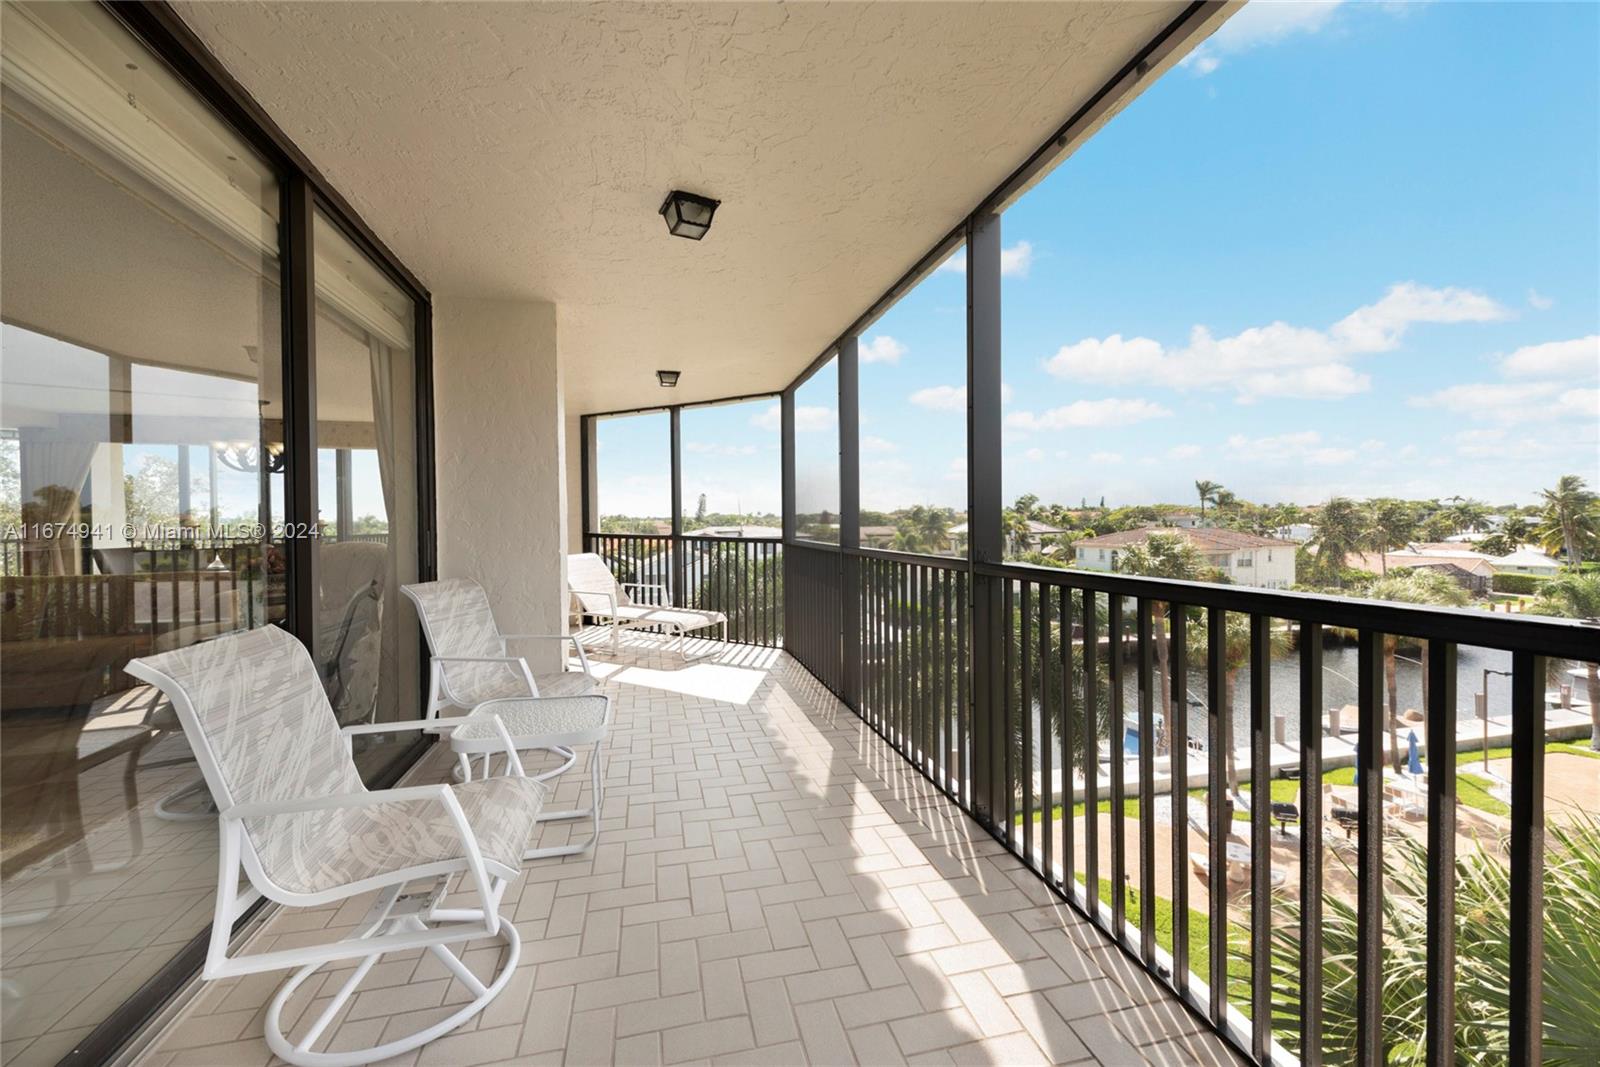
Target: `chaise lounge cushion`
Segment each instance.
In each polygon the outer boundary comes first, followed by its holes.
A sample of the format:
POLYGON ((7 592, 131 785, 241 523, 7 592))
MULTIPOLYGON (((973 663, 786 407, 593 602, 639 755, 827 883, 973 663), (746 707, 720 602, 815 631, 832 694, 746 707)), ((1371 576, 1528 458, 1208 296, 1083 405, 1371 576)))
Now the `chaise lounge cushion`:
POLYGON ((707 610, 671 608, 656 608, 643 605, 620 605, 616 611, 616 617, 632 626, 662 625, 687 631, 718 625, 727 621, 723 613, 707 610))

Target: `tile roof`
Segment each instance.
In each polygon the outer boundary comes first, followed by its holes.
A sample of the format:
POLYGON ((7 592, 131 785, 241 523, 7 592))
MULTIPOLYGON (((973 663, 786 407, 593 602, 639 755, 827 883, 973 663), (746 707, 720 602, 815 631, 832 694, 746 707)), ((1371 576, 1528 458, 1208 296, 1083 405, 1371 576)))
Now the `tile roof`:
POLYGON ((1123 547, 1143 543, 1151 534, 1160 533, 1185 538, 1202 551, 1217 552, 1262 547, 1297 548, 1295 542, 1260 536, 1246 532, 1216 528, 1142 527, 1076 541, 1073 548, 1123 547))

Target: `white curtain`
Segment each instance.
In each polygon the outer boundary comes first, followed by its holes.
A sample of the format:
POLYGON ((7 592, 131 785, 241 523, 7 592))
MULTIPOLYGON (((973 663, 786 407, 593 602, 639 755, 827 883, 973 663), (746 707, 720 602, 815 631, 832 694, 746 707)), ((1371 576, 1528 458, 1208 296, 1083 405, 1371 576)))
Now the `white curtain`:
POLYGON ((35 528, 77 521, 82 490, 87 480, 98 441, 42 438, 25 432, 18 443, 24 526, 29 528, 28 548, 36 573, 75 574, 82 570, 78 538, 38 537, 35 528))
MULTIPOLYGON (((386 541, 386 563, 383 585, 384 609, 399 587, 400 518, 397 514, 395 475, 396 457, 394 398, 394 359, 391 347, 369 333, 368 339, 371 387, 376 447, 388 534, 386 541)), ((400 676, 398 612, 383 609, 378 704, 379 709, 395 707, 397 694, 394 690, 400 676)))

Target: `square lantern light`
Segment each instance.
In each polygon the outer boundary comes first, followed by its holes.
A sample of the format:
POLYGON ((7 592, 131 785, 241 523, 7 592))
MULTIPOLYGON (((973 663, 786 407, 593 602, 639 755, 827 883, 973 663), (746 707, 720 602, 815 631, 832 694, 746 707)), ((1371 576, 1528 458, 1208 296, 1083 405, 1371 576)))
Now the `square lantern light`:
POLYGON ((681 372, 677 370, 657 370, 656 374, 661 387, 668 388, 673 388, 677 385, 681 372))
POLYGON ((670 234, 698 241, 703 238, 710 228, 713 216, 721 201, 677 190, 668 193, 660 209, 660 213, 666 221, 670 234))

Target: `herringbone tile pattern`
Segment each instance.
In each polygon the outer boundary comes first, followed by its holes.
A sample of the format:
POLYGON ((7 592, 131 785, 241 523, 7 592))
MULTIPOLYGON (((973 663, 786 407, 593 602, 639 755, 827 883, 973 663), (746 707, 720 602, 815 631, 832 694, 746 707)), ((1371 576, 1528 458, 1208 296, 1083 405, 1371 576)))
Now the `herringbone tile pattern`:
MULTIPOLYGON (((531 865, 508 893, 524 946, 523 963, 504 994, 465 1028, 397 1061, 409 1064, 572 1063, 1234 1063, 1234 1056, 1156 983, 1123 957, 783 654, 729 647, 689 665, 636 644, 597 663, 618 703, 607 767, 604 837, 592 857, 531 865)), ((280 975, 214 983, 144 1057, 145 1064, 265 1064, 272 1059, 260 1036, 263 1009, 280 975)), ((465 996, 434 961, 414 957, 381 963, 337 1023, 336 1047, 388 1040, 442 1016, 465 996)), ((305 944, 361 917, 364 900, 338 908, 279 913, 251 949, 305 944)), ((335 989, 338 975, 311 981, 289 1006, 295 1016, 335 989)), ((587 774, 568 773, 555 803, 575 807, 587 774)), ((480 975, 489 972, 492 947, 466 956, 480 975)), ((435 779, 447 764, 436 751, 417 771, 435 779)), ((564 830, 552 828, 540 843, 556 844, 564 830)))

